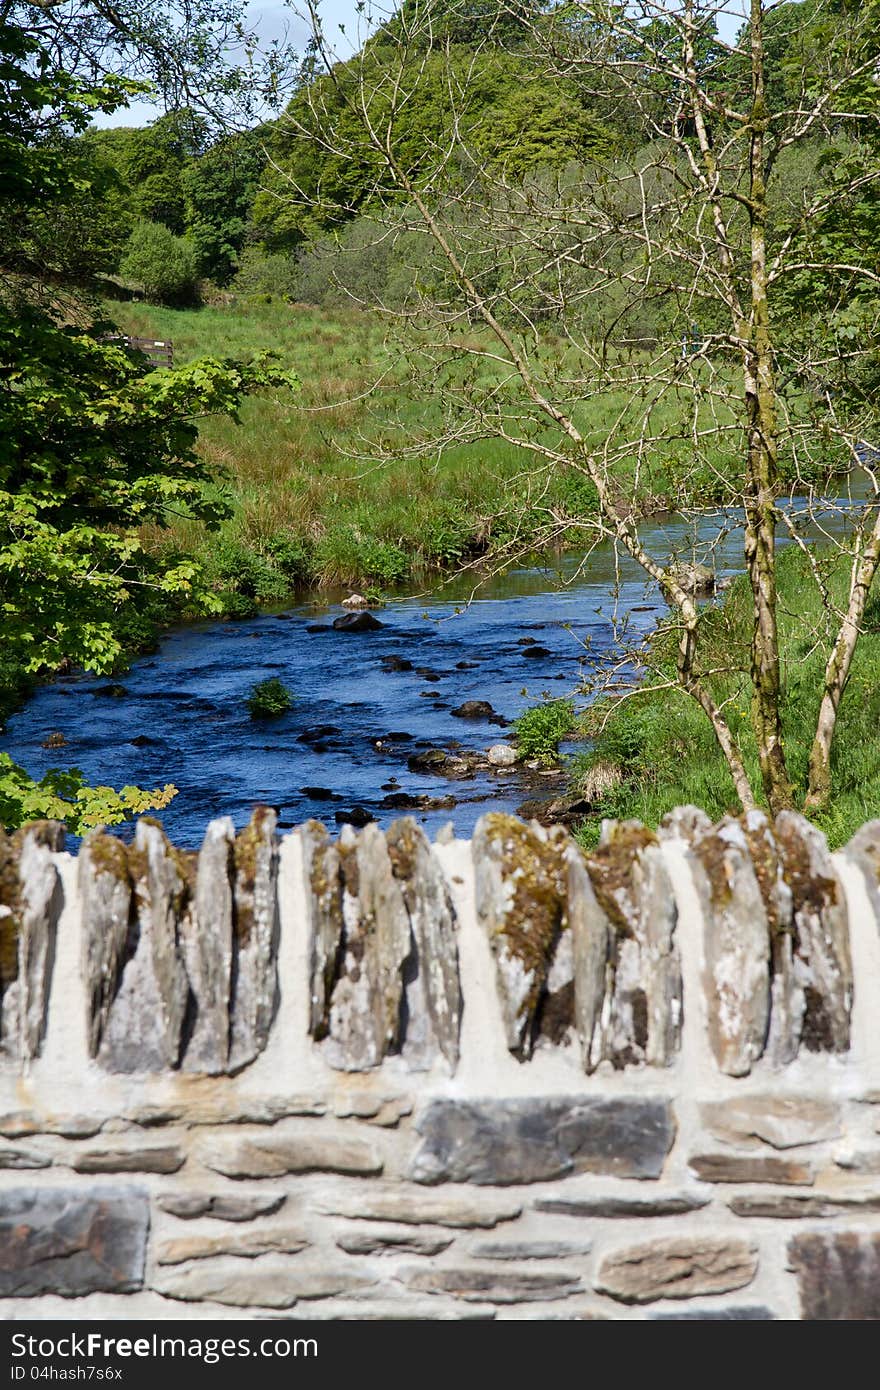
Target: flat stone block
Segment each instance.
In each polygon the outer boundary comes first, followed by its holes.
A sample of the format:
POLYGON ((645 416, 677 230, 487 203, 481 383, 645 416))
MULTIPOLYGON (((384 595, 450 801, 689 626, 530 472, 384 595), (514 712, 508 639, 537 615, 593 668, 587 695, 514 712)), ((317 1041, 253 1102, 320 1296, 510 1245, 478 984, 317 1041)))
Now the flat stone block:
POLYGON ((103 1118, 80 1115, 64 1116, 47 1115, 42 1116, 32 1111, 15 1111, 0 1116, 0 1135, 6 1138, 31 1137, 44 1134, 53 1134, 68 1138, 90 1138, 99 1133, 104 1122, 103 1118))
POLYGON ((148 1172, 164 1174, 176 1173, 183 1165, 187 1158, 182 1148, 175 1144, 138 1145, 101 1148, 78 1152, 72 1157, 70 1166, 78 1173, 148 1172))
POLYGON ((776 1149, 784 1149, 817 1143, 838 1137, 841 1133, 840 1107, 832 1102, 809 1097, 756 1094, 718 1102, 704 1103, 700 1108, 702 1123, 717 1139, 737 1146, 767 1144, 776 1149))
POLYGON ((301 1231, 271 1228, 230 1232, 219 1235, 195 1235, 169 1239, 159 1243, 156 1259, 160 1265, 172 1265, 224 1255, 232 1255, 251 1259, 268 1254, 295 1254, 306 1248, 310 1243, 301 1231))
POLYGON ((589 1218, 628 1218, 682 1215, 706 1206, 711 1198, 695 1193, 673 1194, 652 1193, 647 1195, 617 1196, 539 1198, 534 1204, 534 1210, 544 1213, 589 1218))
POLYGON ((397 1253, 431 1256, 441 1253, 453 1243, 453 1236, 427 1234, 411 1230, 396 1231, 392 1230, 353 1230, 336 1237, 336 1243, 339 1248, 352 1255, 365 1255, 397 1253))
POLYGON ((38 1150, 18 1145, 0 1145, 0 1169, 18 1170, 39 1169, 50 1167, 52 1163, 51 1158, 38 1150))
POLYGON ((322 1204, 322 1208, 327 1214, 338 1215, 351 1219, 392 1222, 414 1225, 424 1224, 463 1229, 474 1228, 492 1228, 505 1221, 516 1219, 522 1213, 522 1204, 518 1202, 503 1202, 498 1200, 457 1198, 448 1199, 427 1194, 422 1191, 402 1188, 382 1193, 371 1190, 356 1198, 342 1198, 322 1204))
POLYGON ((98 1292, 129 1293, 142 1288, 150 1204, 146 1192, 132 1187, 65 1189, 13 1189, 0 1193, 0 1297, 35 1297, 48 1294, 76 1297, 98 1292))
POLYGON ((775 1320, 776 1316, 769 1308, 762 1306, 733 1306, 720 1308, 686 1309, 664 1312, 657 1312, 649 1314, 650 1320, 775 1320))
POLYGON ((659 1239, 611 1252, 601 1263, 596 1288, 625 1303, 643 1303, 662 1298, 684 1298, 729 1292, 749 1284, 754 1279, 758 1265, 757 1251, 750 1243, 737 1238, 721 1237, 700 1234, 659 1239))
POLYGON ((299 1299, 320 1299, 341 1296, 359 1296, 372 1293, 376 1288, 376 1279, 360 1273, 322 1268, 300 1268, 293 1262, 266 1263, 255 1266, 233 1258, 212 1263, 206 1262, 162 1273, 153 1287, 166 1297, 189 1302, 210 1301, 237 1307, 286 1309, 295 1305, 299 1299))
POLYGON ((817 1194, 772 1193, 738 1195, 730 1199, 728 1206, 733 1213, 742 1217, 767 1217, 783 1219, 830 1218, 839 1215, 880 1212, 880 1195, 829 1196, 817 1194))
POLYGON ((249 1139, 235 1138, 228 1142, 222 1136, 203 1141, 199 1149, 200 1160, 212 1170, 234 1178, 253 1178, 276 1177, 291 1173, 330 1172, 358 1176, 376 1175, 382 1171, 382 1160, 372 1145, 358 1138, 315 1135, 249 1139))
POLYGON ((714 1153, 691 1156, 688 1161, 689 1167, 701 1181, 720 1183, 768 1183, 803 1186, 811 1186, 815 1179, 815 1171, 811 1165, 772 1155, 750 1155, 744 1156, 714 1153))
POLYGON ((504 1185, 537 1182, 587 1172, 608 1174, 623 1177, 658 1178, 674 1137, 674 1122, 670 1103, 660 1099, 607 1099, 572 1097, 535 1098, 465 1102, 438 1100, 430 1104, 416 1127, 424 1139, 410 1165, 409 1176, 420 1183, 469 1182, 481 1185, 504 1185))
POLYGON ((807 1320, 880 1320, 880 1234, 848 1231, 844 1232, 815 1231, 796 1235, 788 1245, 789 1266, 796 1272, 800 1294, 802 1319, 807 1320))
POLYGON ((269 1215, 279 1210, 286 1200, 286 1194, 191 1194, 187 1193, 160 1196, 157 1200, 157 1206, 164 1212, 183 1220, 195 1219, 205 1216, 228 1222, 246 1222, 264 1215, 269 1215))
POLYGON ((510 1240, 508 1241, 488 1241, 477 1244, 470 1251, 474 1258, 507 1261, 518 1261, 560 1259, 585 1256, 591 1252, 592 1241, 575 1242, 560 1240, 510 1240))
POLYGON ((507 1304, 532 1301, 543 1301, 566 1298, 584 1291, 579 1277, 567 1272, 507 1272, 497 1269, 460 1269, 420 1270, 407 1272, 406 1281, 409 1287, 420 1292, 450 1294, 468 1301, 487 1301, 492 1303, 507 1304))

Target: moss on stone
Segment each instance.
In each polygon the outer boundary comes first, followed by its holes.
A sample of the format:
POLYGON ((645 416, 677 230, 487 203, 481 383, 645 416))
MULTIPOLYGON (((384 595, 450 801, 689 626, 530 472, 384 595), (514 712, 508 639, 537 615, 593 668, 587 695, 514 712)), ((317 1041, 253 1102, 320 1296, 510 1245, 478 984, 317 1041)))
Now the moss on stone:
POLYGON ((494 928, 494 950, 502 949, 519 962, 530 983, 524 1006, 527 1025, 524 1031, 524 1047, 530 1047, 531 1027, 545 991, 547 976, 557 941, 565 920, 566 873, 560 841, 569 839, 564 832, 545 841, 532 829, 512 817, 499 813, 489 813, 484 820, 486 839, 498 864, 503 882, 509 886, 511 895, 502 923, 494 928))
POLYGON ((820 916, 828 907, 838 904, 839 899, 839 887, 835 878, 815 871, 809 844, 795 827, 784 822, 776 824, 775 833, 781 852, 784 879, 791 889, 795 914, 804 910, 820 916))
POLYGON ((769 824, 765 820, 760 828, 751 825, 749 815, 744 815, 738 818, 747 842, 752 863, 767 916, 771 937, 794 933, 793 921, 789 918, 783 921, 779 909, 779 895, 777 887, 782 865, 778 847, 769 824))
POLYGON ((625 937, 633 937, 633 923, 627 916, 622 904, 628 900, 635 909, 634 875, 635 866, 641 852, 648 846, 658 844, 657 835, 638 821, 615 822, 611 829, 608 838, 584 859, 597 900, 616 933, 625 937))
POLYGON ((252 815, 251 821, 235 838, 233 849, 235 872, 234 913, 234 930, 236 939, 240 945, 245 945, 250 940, 254 926, 254 897, 261 853, 266 845, 265 824, 272 813, 268 807, 256 807, 252 815))

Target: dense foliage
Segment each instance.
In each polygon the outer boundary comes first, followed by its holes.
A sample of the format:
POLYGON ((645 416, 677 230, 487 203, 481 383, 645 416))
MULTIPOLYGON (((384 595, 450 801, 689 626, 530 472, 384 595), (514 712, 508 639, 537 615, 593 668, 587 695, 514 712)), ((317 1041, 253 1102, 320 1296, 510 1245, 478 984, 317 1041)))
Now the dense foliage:
MULTIPOLYGON (((0 27, 4 82, 0 111, 0 162, 4 188, 4 216, 0 224, 0 609, 3 637, 3 675, 13 683, 70 662, 94 671, 111 671, 123 657, 125 616, 156 603, 209 610, 217 604, 196 563, 187 556, 144 547, 143 527, 166 527, 170 515, 186 514, 214 527, 226 509, 223 501, 205 491, 209 472, 196 449, 199 417, 216 412, 234 415, 243 397, 253 390, 292 383, 290 376, 265 361, 202 360, 176 371, 148 371, 145 359, 114 339, 114 325, 95 320, 92 305, 73 291, 85 272, 94 273, 103 263, 102 247, 70 247, 52 235, 84 198, 96 196, 83 158, 70 158, 71 133, 83 127, 94 109, 113 110, 129 89, 127 82, 88 83, 57 69, 34 38, 9 25, 0 27), (29 247, 55 244, 52 292, 29 247), (23 248, 18 235, 23 227, 31 237, 23 248)), ((34 814, 56 814, 78 829, 166 802, 173 787, 151 793, 85 788, 78 773, 54 774, 37 785, 5 757, 0 772, 0 822, 8 826, 34 814)))

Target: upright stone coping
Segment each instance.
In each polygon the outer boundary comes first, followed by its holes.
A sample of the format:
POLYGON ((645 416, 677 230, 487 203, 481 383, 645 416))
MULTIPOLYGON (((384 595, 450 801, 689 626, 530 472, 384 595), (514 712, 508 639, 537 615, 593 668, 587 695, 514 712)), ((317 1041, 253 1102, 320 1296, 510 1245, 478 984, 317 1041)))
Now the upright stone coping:
POLYGON ((77 1316, 348 1318, 876 1318, 880 1227, 880 822, 864 827, 844 852, 830 856, 820 834, 799 817, 726 819, 714 827, 694 808, 680 808, 656 835, 633 823, 607 825, 598 849, 585 855, 568 834, 488 816, 472 841, 430 843, 413 819, 334 836, 314 822, 279 840, 271 811, 237 834, 228 818, 212 822, 199 855, 178 852, 155 822, 142 821, 131 844, 95 834, 73 860, 50 825, 0 841, 0 1313, 18 1319, 74 1298, 77 1316))

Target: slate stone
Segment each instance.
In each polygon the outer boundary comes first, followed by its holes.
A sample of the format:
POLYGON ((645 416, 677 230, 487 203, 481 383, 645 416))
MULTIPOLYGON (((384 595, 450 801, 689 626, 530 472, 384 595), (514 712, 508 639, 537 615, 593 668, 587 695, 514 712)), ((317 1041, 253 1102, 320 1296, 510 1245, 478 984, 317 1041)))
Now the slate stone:
POLYGON ((574 1022, 579 1041, 584 1072, 591 1073, 603 1058, 603 1041, 601 1023, 605 995, 607 966, 612 932, 611 925, 598 901, 580 849, 574 843, 566 849, 566 910, 571 938, 574 1022))
POLYGON ((286 1309, 295 1305, 299 1299, 320 1299, 348 1295, 372 1295, 376 1282, 373 1277, 356 1271, 302 1266, 299 1260, 273 1264, 269 1261, 255 1265, 230 1258, 213 1262, 199 1262, 184 1268, 164 1270, 153 1286, 166 1297, 191 1302, 211 1301, 232 1307, 286 1309))
POLYGON ((339 1118, 358 1118, 382 1128, 395 1128, 402 1118, 411 1114, 414 1107, 413 1099, 402 1096, 385 1096, 352 1095, 333 1103, 333 1114, 339 1118))
POLYGON ((440 1254, 452 1244, 454 1236, 436 1235, 405 1230, 355 1231, 343 1233, 335 1238, 339 1248, 352 1255, 366 1255, 394 1253, 428 1256, 440 1254))
POLYGON ((279 1210, 286 1201, 286 1194, 246 1194, 209 1193, 197 1194, 183 1193, 162 1195, 157 1198, 157 1205, 160 1210, 181 1220, 197 1219, 205 1216, 228 1222, 247 1222, 264 1215, 270 1215, 279 1210))
POLYGON ((198 858, 194 912, 187 913, 181 925, 181 943, 189 982, 195 1001, 195 1023, 182 1060, 182 1070, 216 1074, 224 1073, 229 1057, 232 973, 235 862, 234 857, 235 831, 231 816, 209 822, 198 858))
POLYGON ((405 1005, 406 1023, 402 1049, 404 1060, 411 1069, 429 1069, 440 1056, 453 1073, 458 1063, 462 1005, 457 944, 457 917, 442 869, 422 829, 410 816, 395 821, 387 831, 386 842, 393 874, 400 884, 411 930, 411 948, 405 964, 405 1005))
POLYGON ((602 1196, 578 1198, 555 1197, 538 1199, 534 1204, 534 1209, 543 1213, 585 1218, 639 1218, 683 1215, 708 1205, 710 1198, 695 1193, 673 1194, 656 1194, 650 1193, 644 1196, 602 1196))
POLYGON ((638 821, 606 822, 599 846, 585 860, 597 899, 609 924, 605 993, 602 1011, 600 1053, 618 1069, 635 1064, 669 1066, 679 1049, 682 1012, 681 967, 675 933, 677 921, 676 901, 657 837, 638 821))
POLYGON ((249 825, 236 837, 233 849, 235 867, 232 990, 230 1014, 229 1068, 236 1071, 254 1060, 265 1048, 279 1002, 277 956, 280 928, 277 892, 279 857, 276 831, 277 815, 271 807, 259 806, 254 811, 249 825))
POLYGON ((410 953, 410 923, 401 885, 394 875, 385 836, 376 824, 369 824, 357 835, 345 826, 338 843, 343 884, 342 910, 344 931, 329 1010, 328 1033, 322 1053, 330 1065, 345 1071, 364 1071, 379 1065, 387 1053, 398 1048, 401 1037, 401 1006, 404 992, 403 965, 410 953))
POLYGON ((834 1155, 834 1161, 837 1166, 849 1172, 874 1175, 880 1174, 880 1149, 874 1149, 856 1150, 847 1148, 834 1155))
POLYGON ((691 853, 695 882, 704 914, 704 984, 709 1040, 719 1070, 731 1076, 746 1076, 763 1053, 769 1022, 770 996, 770 933, 768 919, 744 830, 738 821, 728 817, 695 839, 691 853))
POLYGON ((8 1189, 0 1194, 0 1297, 34 1297, 49 1294, 76 1297, 98 1292, 129 1293, 142 1288, 149 1221, 149 1198, 142 1189, 128 1187, 90 1188, 8 1189))
POLYGON ((485 1242, 474 1245, 469 1252, 474 1258, 504 1261, 518 1261, 560 1259, 585 1256, 592 1251, 592 1241, 575 1242, 560 1240, 510 1240, 506 1241, 485 1242))
POLYGON ((78 882, 83 925, 82 968, 87 997, 87 1014, 86 1021, 89 1055, 97 1058, 103 1040, 125 962, 125 953, 132 910, 132 888, 125 845, 116 837, 97 831, 86 836, 78 856, 78 882))
MULTIPOLYGON (((98 1061, 112 1072, 155 1072, 177 1067, 180 1055, 182 1029, 189 987, 180 948, 179 918, 189 905, 189 890, 180 856, 169 844, 160 827, 142 818, 137 824, 134 842, 127 855, 137 916, 134 950, 124 963, 119 986, 111 1002, 101 1038, 98 1061)), ((102 922, 88 919, 86 952, 96 968, 104 954, 90 942, 102 922)), ((104 958, 110 970, 119 969, 120 954, 116 954, 115 966, 110 956, 104 958)), ((121 923, 114 922, 114 930, 121 931, 121 923)), ((116 902, 111 889, 110 907, 116 902)))
POLYGON ((738 821, 743 830, 766 913, 770 940, 770 1019, 764 1054, 772 1066, 781 1067, 790 1064, 797 1056, 806 1004, 803 974, 796 954, 792 891, 785 878, 783 858, 770 821, 764 811, 753 809, 741 816, 738 821))
POLYGON ((541 1010, 565 915, 567 876, 565 850, 570 840, 565 830, 545 833, 510 816, 492 812, 481 817, 474 830, 471 846, 475 877, 476 911, 494 957, 497 987, 508 1048, 521 1062, 531 1056, 538 1031, 541 1010))
POLYGON ((251 1229, 243 1231, 232 1231, 218 1235, 200 1235, 177 1237, 159 1242, 155 1259, 161 1265, 173 1265, 225 1255, 251 1259, 268 1254, 297 1254, 311 1243, 302 1231, 271 1227, 267 1229, 251 1229))
POLYGON ((772 1183, 784 1185, 811 1186, 815 1179, 815 1171, 812 1165, 772 1155, 731 1155, 719 1153, 692 1155, 688 1160, 689 1167, 701 1181, 719 1183, 772 1183))
POLYGON ((841 1133, 840 1106, 827 1100, 801 1096, 755 1094, 700 1105, 701 1123, 718 1139, 738 1146, 765 1143, 780 1150, 813 1144, 838 1137, 841 1133))
POLYGON ((817 1231, 798 1234, 788 1243, 788 1264, 798 1277, 802 1320, 880 1320, 880 1234, 850 1231, 842 1232, 817 1231))
POLYGON ((487 1301, 498 1304, 509 1304, 532 1301, 550 1301, 585 1292, 578 1276, 565 1271, 553 1272, 507 1272, 501 1269, 481 1269, 477 1268, 445 1269, 415 1269, 404 1274, 408 1287, 418 1292, 442 1294, 450 1294, 468 1301, 487 1301))
POLYGON ((809 1051, 845 1052, 849 1049, 853 986, 846 899, 823 833, 796 812, 783 811, 775 819, 775 835, 782 856, 785 878, 792 890, 796 953, 803 981, 806 1005, 801 1027, 800 1044, 809 1051))
POLYGON ((327 1035, 329 1027, 329 1012, 344 927, 342 912, 343 888, 340 872, 339 852, 322 823, 310 819, 299 831, 303 849, 306 892, 307 935, 309 944, 310 1006, 309 1032, 312 1037, 319 1040, 327 1035))
POLYGON ((18 941, 18 970, 15 988, 18 1019, 18 1057, 25 1063, 37 1056, 41 1049, 46 1027, 49 997, 55 956, 57 928, 64 901, 61 879, 52 857, 52 850, 58 841, 55 823, 47 822, 27 827, 21 832, 19 863, 18 941))
POLYGON ((880 820, 875 819, 861 826, 845 847, 843 853, 857 864, 864 876, 879 929, 880 927, 880 820))
POLYGON ((880 1196, 870 1195, 839 1196, 793 1193, 772 1193, 737 1195, 728 1200, 728 1207, 736 1215, 742 1217, 763 1217, 783 1219, 829 1218, 841 1215, 869 1214, 880 1211, 880 1196))
POLYGON ((520 1202, 481 1197, 477 1199, 447 1198, 410 1188, 400 1188, 379 1193, 372 1185, 370 1190, 356 1196, 325 1200, 320 1206, 326 1213, 359 1220, 389 1222, 411 1225, 437 1225, 456 1229, 493 1228, 499 1224, 517 1218, 523 1210, 520 1202))
POLYGON ((776 1316, 770 1309, 759 1305, 753 1306, 736 1306, 717 1308, 695 1309, 684 1309, 679 1311, 657 1312, 649 1314, 650 1320, 775 1320, 776 1316))
POLYGON ((15 1170, 40 1169, 50 1167, 52 1163, 52 1158, 37 1150, 17 1145, 0 1145, 0 1169, 15 1170))
POLYGON ((183 1269, 163 1270, 152 1286, 166 1298, 187 1302, 209 1301, 232 1307, 288 1309, 295 1305, 297 1298, 296 1291, 286 1285, 287 1266, 248 1268, 243 1269, 241 1262, 231 1260, 210 1267, 198 1264, 183 1269))
POLYGON ((589 1171, 623 1177, 658 1178, 675 1135, 670 1103, 657 1099, 626 1098, 540 1097, 534 1098, 468 1102, 433 1100, 416 1126, 424 1141, 410 1163, 409 1176, 420 1183, 471 1182, 480 1185, 504 1185, 543 1181, 589 1171))
POLYGON ((54 1115, 39 1115, 32 1111, 16 1111, 0 1116, 0 1135, 6 1138, 30 1137, 35 1135, 54 1134, 67 1138, 88 1138, 93 1137, 100 1132, 104 1122, 103 1118, 83 1115, 60 1116, 54 1115))
POLYGON ((140 1104, 126 1112, 125 1119, 140 1126, 149 1128, 184 1121, 191 1126, 236 1125, 248 1124, 273 1125, 280 1119, 297 1116, 319 1116, 326 1113, 327 1105, 320 1097, 299 1095, 242 1097, 224 1087, 215 1091, 199 1091, 183 1102, 167 1102, 159 1104, 140 1104))
POLYGON ((675 808, 662 817, 658 831, 658 839, 662 841, 669 840, 681 840, 692 846, 704 834, 711 829, 712 822, 704 810, 690 805, 675 808))
POLYGON ((357 1176, 375 1175, 382 1171, 382 1160, 373 1146, 364 1140, 330 1135, 312 1135, 248 1139, 214 1136, 200 1145, 199 1154, 203 1163, 214 1171, 235 1178, 253 1178, 276 1177, 291 1173, 332 1172, 357 1176))
POLYGON ((134 1144, 74 1151, 69 1161, 74 1171, 84 1173, 143 1172, 170 1174, 178 1171, 187 1159, 180 1145, 174 1144, 149 1145, 143 1144, 134 1144))
POLYGON ((754 1279, 758 1265, 757 1251, 753 1245, 741 1239, 696 1234, 654 1240, 608 1253, 600 1266, 596 1288, 625 1303, 643 1303, 662 1298, 684 1298, 728 1292, 746 1286, 754 1279))

